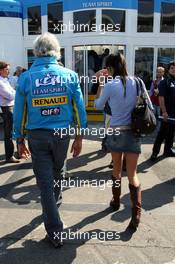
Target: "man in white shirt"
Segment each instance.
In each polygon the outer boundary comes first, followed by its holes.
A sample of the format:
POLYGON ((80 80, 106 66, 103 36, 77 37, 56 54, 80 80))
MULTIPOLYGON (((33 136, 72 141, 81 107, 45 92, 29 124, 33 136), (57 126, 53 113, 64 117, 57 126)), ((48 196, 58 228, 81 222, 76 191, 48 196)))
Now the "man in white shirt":
POLYGON ((10 66, 5 62, 0 61, 0 106, 2 110, 2 114, 4 126, 4 136, 5 154, 6 162, 11 163, 17 163, 20 161, 13 156, 14 152, 14 146, 12 138, 13 124, 13 108, 15 95, 15 91, 8 81, 9 70, 10 66))

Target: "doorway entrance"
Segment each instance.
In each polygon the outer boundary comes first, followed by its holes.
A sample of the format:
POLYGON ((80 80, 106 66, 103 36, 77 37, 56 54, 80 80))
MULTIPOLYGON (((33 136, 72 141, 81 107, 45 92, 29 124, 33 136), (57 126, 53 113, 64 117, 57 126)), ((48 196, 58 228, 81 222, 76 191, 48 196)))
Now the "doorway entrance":
POLYGON ((101 70, 101 69, 105 68, 105 64, 107 56, 111 54, 117 54, 117 52, 120 52, 125 55, 125 46, 117 45, 87 45, 83 46, 74 46, 73 49, 73 70, 78 73, 83 94, 87 112, 88 116, 88 121, 103 121, 103 111, 96 110, 94 107, 94 99, 98 88, 98 84, 94 82, 94 78, 93 77, 97 71, 101 70))

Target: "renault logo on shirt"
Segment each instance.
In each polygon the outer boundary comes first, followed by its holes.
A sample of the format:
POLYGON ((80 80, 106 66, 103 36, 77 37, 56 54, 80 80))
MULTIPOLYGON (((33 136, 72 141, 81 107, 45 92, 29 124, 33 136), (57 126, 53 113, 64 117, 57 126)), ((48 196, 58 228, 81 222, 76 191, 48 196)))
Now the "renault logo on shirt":
POLYGON ((54 96, 54 97, 38 98, 34 98, 32 99, 32 103, 33 107, 48 106, 54 106, 59 105, 66 104, 68 103, 68 99, 67 96, 54 96))

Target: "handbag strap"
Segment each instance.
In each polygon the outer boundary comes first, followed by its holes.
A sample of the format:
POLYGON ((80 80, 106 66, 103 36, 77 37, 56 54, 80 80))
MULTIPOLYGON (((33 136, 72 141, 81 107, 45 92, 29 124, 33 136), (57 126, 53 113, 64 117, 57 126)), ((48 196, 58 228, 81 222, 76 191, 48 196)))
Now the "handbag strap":
POLYGON ((152 111, 153 109, 154 111, 154 108, 149 95, 144 83, 142 79, 138 77, 134 77, 135 81, 136 81, 137 97, 140 97, 145 99, 146 101, 146 102, 152 111))
POLYGON ((137 77, 134 77, 135 82, 136 82, 137 96, 138 98, 140 95, 141 90, 139 81, 137 77))

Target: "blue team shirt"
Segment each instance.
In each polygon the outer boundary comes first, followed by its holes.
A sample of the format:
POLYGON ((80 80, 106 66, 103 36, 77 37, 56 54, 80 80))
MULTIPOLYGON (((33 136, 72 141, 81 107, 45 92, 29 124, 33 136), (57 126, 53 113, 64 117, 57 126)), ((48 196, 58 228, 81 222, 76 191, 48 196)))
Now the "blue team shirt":
POLYGON ((81 90, 78 77, 76 73, 68 69, 58 65, 57 60, 53 57, 42 57, 36 59, 30 69, 22 74, 19 79, 16 91, 14 114, 14 138, 24 137, 25 133, 25 130, 42 129, 52 129, 67 128, 73 123, 74 112, 76 117, 78 128, 87 128, 87 123, 85 107, 81 90))

